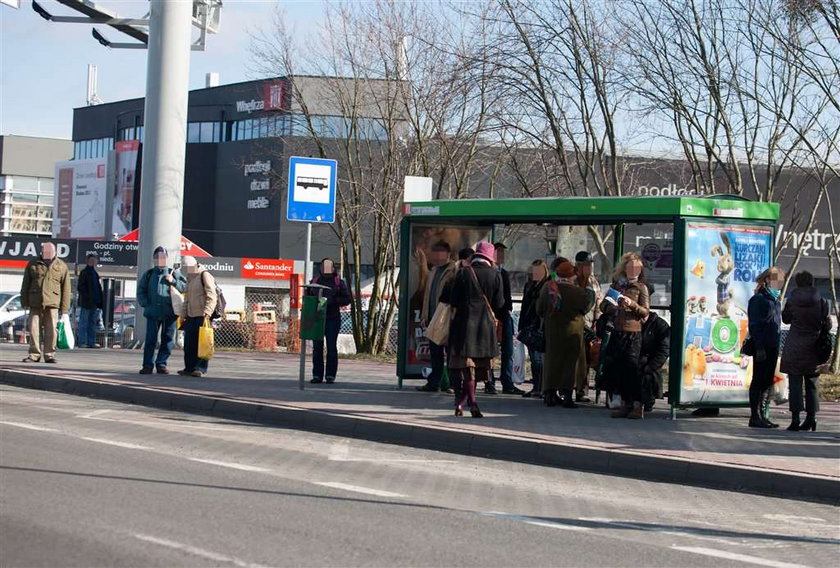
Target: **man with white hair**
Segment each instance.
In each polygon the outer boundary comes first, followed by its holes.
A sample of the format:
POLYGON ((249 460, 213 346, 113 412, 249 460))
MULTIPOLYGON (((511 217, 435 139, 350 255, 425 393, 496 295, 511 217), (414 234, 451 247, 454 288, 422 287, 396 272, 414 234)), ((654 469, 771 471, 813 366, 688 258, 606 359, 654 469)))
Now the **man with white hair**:
POLYGON ((182 267, 186 271, 187 283, 185 298, 181 311, 182 327, 184 334, 184 352, 185 368, 177 373, 183 376, 203 377, 207 373, 209 361, 198 357, 199 333, 200 328, 209 320, 215 310, 217 299, 215 280, 211 273, 199 265, 195 258, 191 256, 183 256, 182 261, 182 267))
POLYGON ((46 363, 56 363, 57 324, 61 315, 69 313, 72 290, 68 267, 62 260, 57 258, 56 244, 44 241, 41 246, 41 256, 29 262, 25 270, 21 290, 21 299, 23 307, 29 310, 28 326, 30 335, 29 354, 23 362, 39 362, 42 356, 41 343, 41 327, 44 327, 44 344, 43 355, 46 363))

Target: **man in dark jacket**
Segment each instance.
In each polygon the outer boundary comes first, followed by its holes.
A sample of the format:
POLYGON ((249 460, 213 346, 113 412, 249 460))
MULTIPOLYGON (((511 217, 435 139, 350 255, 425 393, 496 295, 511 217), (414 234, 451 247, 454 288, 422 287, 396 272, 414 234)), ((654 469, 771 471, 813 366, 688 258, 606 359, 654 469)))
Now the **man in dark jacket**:
POLYGON ((21 290, 21 301, 24 308, 29 310, 28 322, 30 335, 29 354, 23 362, 39 362, 41 357, 41 327, 44 327, 44 360, 48 363, 56 363, 55 353, 57 342, 57 326, 60 316, 69 312, 72 291, 71 280, 67 265, 58 257, 55 243, 46 242, 41 245, 42 252, 40 257, 29 262, 24 273, 21 290))
POLYGON ((173 289, 180 295, 186 288, 186 279, 181 272, 168 267, 168 251, 160 245, 153 253, 154 267, 148 270, 140 279, 137 286, 137 301, 144 310, 146 321, 146 334, 144 348, 143 365, 139 374, 151 374, 156 367, 158 374, 168 374, 168 360, 175 343, 177 317, 172 304, 173 289), (160 347, 155 359, 155 350, 160 336, 160 347))
POLYGON ((669 357, 670 349, 670 337, 671 329, 667 322, 652 310, 642 324, 642 342, 639 363, 642 373, 643 400, 645 412, 651 412, 656 399, 662 397, 662 385, 663 381, 661 369, 669 357))
POLYGON ((103 291, 100 278, 96 268, 98 257, 94 252, 86 256, 86 266, 81 272, 77 281, 78 303, 80 309, 77 347, 100 348, 96 341, 96 331, 98 319, 98 310, 102 309, 103 301, 103 291))
MULTIPOLYGON (((501 351, 501 365, 500 380, 504 394, 512 394, 521 395, 525 392, 516 387, 513 381, 513 338, 514 334, 512 312, 513 307, 511 285, 509 273, 503 268, 507 247, 503 243, 498 242, 493 245, 495 251, 497 268, 501 275, 503 288, 504 308, 499 319, 502 326, 501 351)), ((496 394, 495 379, 491 371, 491 376, 485 387, 485 393, 490 394, 496 394)))
MULTIPOLYGON (((331 258, 325 258, 320 262, 320 275, 311 282, 328 288, 323 291, 322 297, 327 298, 327 307, 325 327, 325 340, 313 342, 313 377, 310 382, 316 384, 324 382, 331 384, 336 380, 338 365, 338 354, 337 341, 341 326, 341 315, 340 308, 349 305, 351 301, 351 295, 347 284, 340 277, 331 258), (326 359, 326 370, 324 363, 324 353, 325 341, 327 350, 326 359)), ((317 295, 316 290, 308 290, 307 295, 317 295)))

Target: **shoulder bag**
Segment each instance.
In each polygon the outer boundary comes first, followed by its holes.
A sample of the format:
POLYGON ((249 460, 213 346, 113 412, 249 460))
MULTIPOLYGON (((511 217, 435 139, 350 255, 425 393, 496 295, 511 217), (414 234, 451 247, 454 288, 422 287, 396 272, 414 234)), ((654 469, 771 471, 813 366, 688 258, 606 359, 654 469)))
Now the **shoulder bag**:
POLYGON ((480 283, 474 270, 470 265, 469 270, 478 289, 484 300, 487 310, 487 314, 496 331, 496 338, 499 343, 501 343, 503 338, 503 332, 502 323, 497 319, 490 303, 480 284, 480 283))

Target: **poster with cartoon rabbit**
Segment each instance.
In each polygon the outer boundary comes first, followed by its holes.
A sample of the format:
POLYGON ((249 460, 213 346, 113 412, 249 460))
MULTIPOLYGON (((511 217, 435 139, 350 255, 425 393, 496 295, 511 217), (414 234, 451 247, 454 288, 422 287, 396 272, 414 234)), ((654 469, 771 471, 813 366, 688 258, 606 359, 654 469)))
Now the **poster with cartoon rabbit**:
POLYGON ((742 356, 739 349, 748 332, 747 307, 754 290, 756 276, 770 266, 772 250, 772 230, 767 227, 740 225, 721 225, 689 223, 687 227, 685 289, 686 318, 681 396, 681 403, 746 403, 748 399, 748 388, 752 375, 752 362, 750 357, 742 356))

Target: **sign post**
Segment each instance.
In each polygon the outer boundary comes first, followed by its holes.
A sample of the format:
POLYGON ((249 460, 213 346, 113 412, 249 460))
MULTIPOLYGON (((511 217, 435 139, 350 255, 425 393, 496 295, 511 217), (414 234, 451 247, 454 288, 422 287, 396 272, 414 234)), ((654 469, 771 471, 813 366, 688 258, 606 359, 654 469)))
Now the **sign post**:
MULTIPOLYGON (((304 283, 309 284, 312 278, 311 258, 312 223, 334 223, 335 217, 337 182, 337 162, 333 160, 291 156, 289 162, 287 220, 307 223, 306 235, 304 283)), ((305 387, 306 340, 301 336, 299 386, 302 391, 305 387)))

